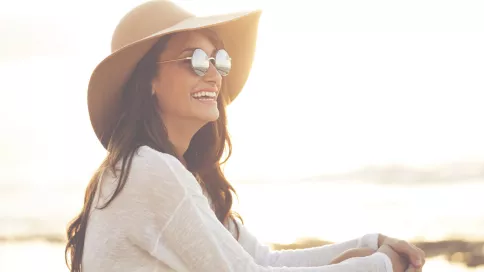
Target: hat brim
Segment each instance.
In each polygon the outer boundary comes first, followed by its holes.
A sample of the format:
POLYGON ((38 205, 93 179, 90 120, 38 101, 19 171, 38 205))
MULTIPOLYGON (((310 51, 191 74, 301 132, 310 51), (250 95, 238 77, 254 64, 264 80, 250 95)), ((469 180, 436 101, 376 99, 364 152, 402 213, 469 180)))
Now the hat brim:
POLYGON ((98 64, 91 76, 88 88, 88 109, 92 126, 99 140, 106 149, 112 133, 119 118, 121 109, 120 109, 122 89, 138 63, 142 58, 162 36, 173 33, 206 28, 214 30, 223 42, 225 47, 230 54, 233 62, 231 72, 225 79, 227 88, 229 103, 235 99, 242 89, 249 75, 252 66, 255 50, 259 20, 261 13, 260 9, 255 11, 234 13, 204 17, 191 17, 161 31, 123 47, 111 54, 98 64))

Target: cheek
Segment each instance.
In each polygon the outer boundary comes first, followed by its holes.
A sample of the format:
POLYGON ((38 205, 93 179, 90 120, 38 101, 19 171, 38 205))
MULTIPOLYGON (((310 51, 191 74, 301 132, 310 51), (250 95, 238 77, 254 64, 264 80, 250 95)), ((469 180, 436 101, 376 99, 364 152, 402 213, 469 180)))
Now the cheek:
POLYGON ((194 90, 198 82, 198 78, 194 78, 192 75, 188 75, 186 71, 178 71, 178 73, 169 73, 163 75, 166 80, 163 80, 160 87, 161 89, 158 95, 158 103, 163 111, 179 111, 189 106, 189 104, 191 101, 190 97, 190 93, 194 90))

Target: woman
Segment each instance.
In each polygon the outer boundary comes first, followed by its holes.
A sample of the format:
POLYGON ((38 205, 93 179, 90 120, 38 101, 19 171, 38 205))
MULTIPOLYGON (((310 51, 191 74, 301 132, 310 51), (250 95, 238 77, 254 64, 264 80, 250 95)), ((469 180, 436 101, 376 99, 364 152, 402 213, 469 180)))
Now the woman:
POLYGON ((233 188, 221 172, 220 162, 224 154, 230 155, 231 147, 226 125, 225 106, 235 99, 248 77, 254 54, 260 12, 238 13, 203 18, 194 16, 168 1, 152 1, 139 6, 125 15, 115 30, 112 42, 112 54, 100 63, 92 74, 88 91, 88 107, 93 128, 100 141, 108 151, 108 155, 88 185, 83 209, 70 225, 67 232, 66 261, 72 271, 306 271, 402 271, 407 267, 409 258, 418 267, 416 260, 425 258, 421 251, 408 243, 376 234, 370 234, 348 242, 305 250, 283 251, 272 251, 266 246, 261 245, 242 223, 240 217, 231 211, 233 188))

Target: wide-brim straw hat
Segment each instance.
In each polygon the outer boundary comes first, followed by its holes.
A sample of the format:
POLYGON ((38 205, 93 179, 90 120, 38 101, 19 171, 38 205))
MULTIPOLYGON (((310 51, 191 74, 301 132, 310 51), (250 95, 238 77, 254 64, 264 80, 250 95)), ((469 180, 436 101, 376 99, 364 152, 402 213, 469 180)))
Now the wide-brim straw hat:
POLYGON ((88 109, 92 126, 99 140, 106 149, 121 112, 121 96, 123 88, 141 59, 161 37, 171 33, 208 28, 214 31, 223 42, 232 59, 232 68, 230 74, 224 78, 226 89, 222 90, 228 99, 228 103, 234 100, 241 91, 249 75, 254 58, 259 20, 261 13, 260 9, 244 12, 222 14, 203 17, 197 16, 183 9, 172 2, 163 0, 145 2, 131 10, 121 19, 114 32, 111 45, 111 53, 98 64, 91 75, 88 88, 88 109))

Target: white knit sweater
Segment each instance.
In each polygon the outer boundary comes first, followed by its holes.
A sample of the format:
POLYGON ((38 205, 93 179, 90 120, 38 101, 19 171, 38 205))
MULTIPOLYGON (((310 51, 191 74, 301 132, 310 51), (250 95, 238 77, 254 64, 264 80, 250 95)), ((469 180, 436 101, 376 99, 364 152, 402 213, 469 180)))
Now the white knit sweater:
MULTIPOLYGON (((83 271, 87 272, 130 271, 148 272, 159 271, 198 271, 203 272, 226 271, 238 272, 269 271, 374 272, 379 271, 392 272, 391 260, 380 252, 367 257, 353 258, 334 265, 327 265, 333 258, 348 249, 362 247, 377 248, 377 234, 368 234, 358 239, 336 244, 308 249, 298 250, 274 251, 259 242, 244 225, 237 221, 241 233, 238 242, 234 237, 236 233, 234 223, 225 226, 219 222, 210 205, 210 201, 193 175, 174 157, 143 146, 138 151, 134 158, 129 176, 124 188, 109 206, 103 209, 92 209, 88 224, 82 262, 83 271)), ((96 193, 94 204, 101 205, 113 193, 116 183, 113 174, 105 173, 96 193)))

